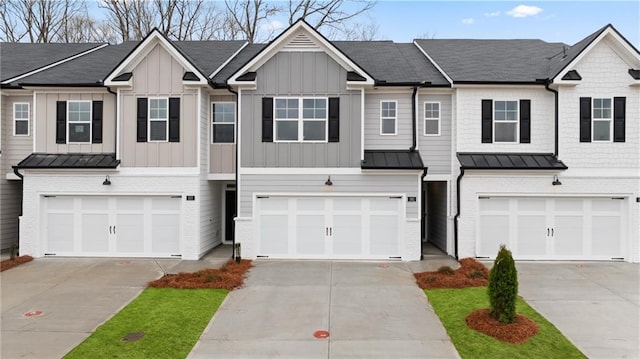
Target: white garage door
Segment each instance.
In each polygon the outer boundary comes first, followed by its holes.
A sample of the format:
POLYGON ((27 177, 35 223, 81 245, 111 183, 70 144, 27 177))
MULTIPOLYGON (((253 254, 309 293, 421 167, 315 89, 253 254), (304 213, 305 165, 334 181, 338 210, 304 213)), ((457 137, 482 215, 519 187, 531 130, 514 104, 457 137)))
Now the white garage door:
POLYGON ((95 196, 44 196, 43 201, 45 214, 44 223, 46 233, 44 247, 46 255, 81 256, 153 257, 172 257, 180 255, 180 198, 168 197, 117 197, 95 196))
POLYGON ((387 259, 400 257, 401 207, 402 200, 398 197, 373 197, 369 198, 353 197, 258 197, 257 203, 260 255, 272 258, 347 259, 387 259))
POLYGON ((494 258, 497 253, 500 244, 506 244, 516 259, 598 260, 624 259, 626 237, 625 198, 521 198, 497 197, 481 197, 479 201, 480 210, 479 221, 478 256, 494 258))

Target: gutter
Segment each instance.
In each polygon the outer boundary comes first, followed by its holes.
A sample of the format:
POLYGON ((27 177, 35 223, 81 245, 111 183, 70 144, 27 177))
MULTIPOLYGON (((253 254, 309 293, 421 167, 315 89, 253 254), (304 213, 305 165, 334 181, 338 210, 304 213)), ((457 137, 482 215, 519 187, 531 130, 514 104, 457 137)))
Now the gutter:
POLYGON ((462 177, 464 176, 465 171, 464 167, 460 167, 460 173, 457 178, 456 183, 457 183, 456 188, 456 214, 454 217, 454 251, 455 259, 458 260, 458 236, 459 238, 458 231, 458 222, 461 210, 460 191, 462 177))
MULTIPOLYGON (((239 143, 238 139, 239 129, 239 121, 240 117, 238 116, 239 112, 239 103, 238 92, 232 89, 231 85, 226 85, 226 89, 231 93, 235 94, 236 98, 236 113, 235 136, 236 142, 235 161, 236 164, 235 169, 235 184, 234 182, 236 193, 236 216, 239 209, 240 208, 239 203, 240 197, 238 191, 239 188, 238 183, 239 163, 238 159, 239 143)), ((232 251, 231 258, 235 260, 235 243, 236 245, 235 236, 235 232, 232 241, 232 251)))
POLYGON ((413 86, 412 99, 412 145, 409 150, 410 152, 414 152, 417 146, 417 122, 416 124, 417 118, 416 99, 417 95, 418 87, 419 86, 415 85, 413 86))
POLYGON ((24 176, 25 175, 23 175, 19 172, 19 168, 16 166, 12 166, 13 170, 13 172, 16 176, 20 178, 20 180, 23 180, 24 176))
POLYGON ((554 93, 555 103, 555 111, 554 109, 555 117, 555 123, 554 138, 555 142, 554 155, 557 159, 559 152, 559 133, 558 135, 559 127, 559 94, 557 90, 552 89, 549 87, 553 80, 547 80, 545 83, 545 89, 550 92, 554 93))
MULTIPOLYGON (((429 168, 425 167, 421 176, 419 192, 419 196, 421 196, 421 206, 424 207, 425 205, 423 197, 424 183, 424 178, 426 177, 428 169, 429 168)), ((420 230, 422 234, 423 229, 424 231, 425 225, 425 219, 424 212, 423 208, 418 209, 420 210, 421 216, 420 214, 421 220, 420 219, 421 228, 420 230)), ((422 238, 420 238, 421 247, 420 252, 420 260, 424 260, 424 254, 423 249, 424 247, 422 243, 422 238)))

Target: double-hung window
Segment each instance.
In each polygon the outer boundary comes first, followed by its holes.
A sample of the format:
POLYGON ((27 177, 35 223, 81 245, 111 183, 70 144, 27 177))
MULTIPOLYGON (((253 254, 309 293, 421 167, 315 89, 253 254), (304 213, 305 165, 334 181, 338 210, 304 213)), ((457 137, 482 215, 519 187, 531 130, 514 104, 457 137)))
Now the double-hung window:
POLYGON ((235 110, 236 106, 234 102, 212 102, 212 143, 234 143, 235 135, 235 110))
POLYGON ((29 136, 29 103, 14 103, 14 136, 29 136))
POLYGON ((613 120, 612 115, 612 98, 593 98, 593 110, 592 125, 593 141, 601 141, 606 142, 611 141, 612 137, 613 128, 612 124, 613 120))
POLYGON ((274 102, 274 122, 275 138, 276 142, 327 142, 327 134, 328 104, 327 98, 276 98, 274 102))
POLYGON ((518 101, 494 101, 494 136, 495 142, 512 143, 518 142, 518 101))
POLYGON ((440 102, 425 102, 424 107, 424 136, 440 136, 440 127, 441 117, 440 106, 440 102))
POLYGON ((380 135, 397 135, 397 101, 381 101, 380 128, 380 135))
POLYGON ((149 141, 164 142, 168 141, 168 132, 169 128, 168 123, 168 98, 149 98, 149 116, 148 118, 149 122, 148 131, 149 141))
POLYGON ((68 101, 67 105, 68 133, 69 143, 91 143, 91 125, 92 115, 91 111, 92 105, 92 101, 68 101))

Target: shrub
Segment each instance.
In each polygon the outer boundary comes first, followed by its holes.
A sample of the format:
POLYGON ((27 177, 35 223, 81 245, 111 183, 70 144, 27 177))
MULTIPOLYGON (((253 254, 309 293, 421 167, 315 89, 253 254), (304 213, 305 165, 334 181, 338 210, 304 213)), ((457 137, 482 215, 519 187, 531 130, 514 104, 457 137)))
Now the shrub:
POLYGON ((517 273, 511 252, 502 244, 493 265, 490 271, 487 291, 490 303, 490 316, 502 323, 514 323, 516 312, 516 302, 518 287, 517 273))
POLYGON ((440 266, 442 267, 438 268, 437 272, 443 274, 448 274, 453 275, 455 272, 451 267, 447 266, 440 266))
POLYGON ((486 276, 485 272, 479 269, 474 269, 474 270, 468 273, 467 275, 468 277, 473 279, 486 278, 486 276))

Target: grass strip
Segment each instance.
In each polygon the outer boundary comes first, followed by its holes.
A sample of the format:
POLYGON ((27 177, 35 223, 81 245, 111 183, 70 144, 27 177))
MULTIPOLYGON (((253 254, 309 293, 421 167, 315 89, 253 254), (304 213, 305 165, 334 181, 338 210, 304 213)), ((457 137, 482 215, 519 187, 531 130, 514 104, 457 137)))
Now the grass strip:
POLYGON ((556 358, 568 359, 577 358, 586 358, 559 330, 527 304, 524 300, 518 297, 517 306, 517 313, 528 317, 537 323, 540 330, 538 334, 523 344, 508 344, 469 328, 465 321, 466 316, 475 310, 490 307, 485 286, 459 289, 427 289, 425 292, 436 313, 443 324, 462 358, 508 358, 512 359, 521 358, 543 358, 547 359, 556 358))
POLYGON ((147 288, 128 305, 108 321, 96 329, 94 333, 63 358, 185 358, 191 350, 229 291, 221 289, 197 289, 147 288), (141 332, 145 335, 137 342, 121 342, 127 334, 141 332))

